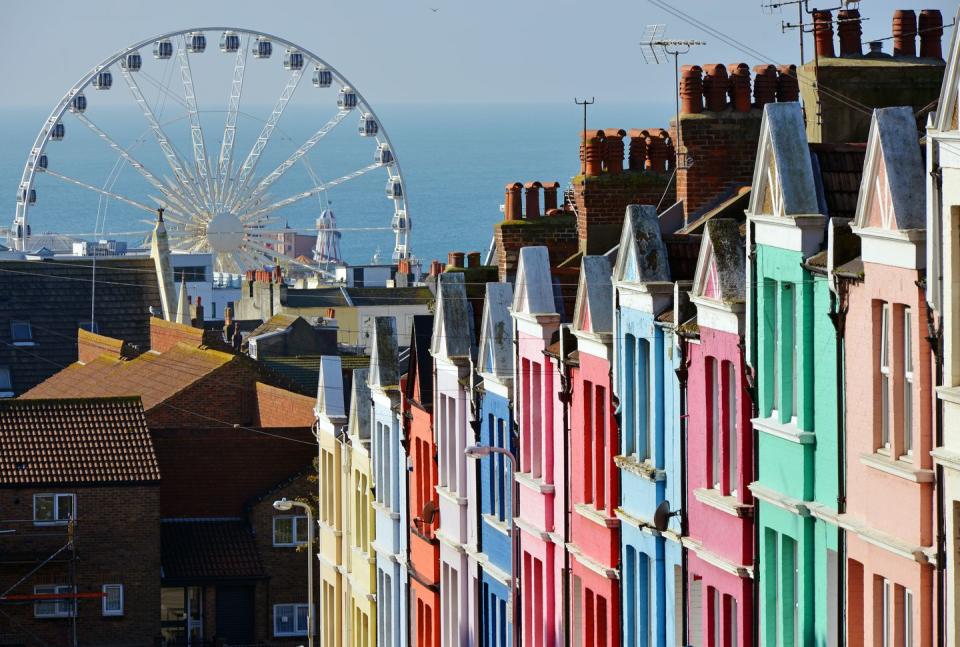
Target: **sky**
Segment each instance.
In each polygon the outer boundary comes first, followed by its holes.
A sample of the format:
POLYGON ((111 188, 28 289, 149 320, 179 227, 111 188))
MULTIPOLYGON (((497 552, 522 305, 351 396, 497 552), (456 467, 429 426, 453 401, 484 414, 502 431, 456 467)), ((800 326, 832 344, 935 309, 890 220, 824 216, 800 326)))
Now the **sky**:
MULTIPOLYGON (((165 31, 202 26, 238 26, 277 34, 323 57, 356 85, 371 103, 534 103, 571 102, 574 97, 594 97, 605 102, 646 103, 655 88, 674 83, 672 65, 645 65, 639 43, 647 23, 666 23, 666 37, 708 41, 682 60, 691 63, 796 62, 799 57, 797 32, 781 33, 781 20, 796 21, 795 6, 777 10, 763 9, 761 0, 670 0, 670 4, 767 56, 765 61, 747 55, 644 0, 310 0, 293 1, 211 0, 86 0, 2 0, 4 18, 0 23, 4 54, 0 59, 0 74, 6 89, 0 93, 0 108, 52 106, 84 72, 126 45, 165 31)), ((893 9, 911 5, 903 0, 862 0, 864 41, 889 36, 893 9)), ((956 11, 955 1, 926 0, 919 8, 940 8, 948 24, 956 11)), ((271 102, 276 93, 264 86, 264 103, 271 102)))

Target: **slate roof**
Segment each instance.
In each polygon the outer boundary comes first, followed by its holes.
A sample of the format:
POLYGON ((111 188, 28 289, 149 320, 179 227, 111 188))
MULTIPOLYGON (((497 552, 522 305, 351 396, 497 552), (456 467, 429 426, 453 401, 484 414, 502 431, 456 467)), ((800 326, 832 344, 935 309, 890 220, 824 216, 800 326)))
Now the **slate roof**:
POLYGON ((0 400, 0 485, 13 486, 56 484, 150 483, 159 481, 160 473, 154 447, 146 425, 143 407, 138 397, 61 400, 0 400))
POLYGON ((161 549, 162 577, 165 582, 198 582, 216 580, 262 578, 266 576, 258 553, 253 531, 245 521, 233 518, 211 518, 207 519, 161 519, 161 549))
POLYGON ((411 344, 406 367, 407 379, 405 385, 405 397, 413 401, 415 394, 415 388, 419 388, 419 405, 426 410, 432 410, 433 390, 433 362, 430 353, 430 347, 433 330, 433 315, 414 315, 411 333, 411 344), (416 381, 410 374, 416 371, 416 381))
POLYGON ((265 321, 250 332, 250 336, 255 336, 281 330, 285 330, 291 326, 299 317, 297 315, 283 314, 277 314, 265 321))
MULTIPOLYGON (((0 366, 10 367, 13 390, 17 396, 78 359, 77 335, 78 323, 90 320, 92 272, 90 259, 72 258, 39 262, 0 260, 0 366), (12 345, 10 321, 30 321, 35 345, 28 347, 12 345)), ((96 266, 95 318, 100 334, 123 340, 141 352, 150 347, 150 306, 160 307, 159 289, 152 259, 145 257, 127 257, 116 259, 98 259, 96 266)))
POLYGON ((670 235, 662 237, 666 248, 672 281, 685 281, 694 279, 701 241, 701 234, 689 234, 685 235, 670 235))
POLYGON ((163 353, 148 352, 128 362, 107 356, 101 356, 85 364, 73 364, 21 396, 30 399, 45 398, 64 398, 138 395, 142 397, 144 410, 149 410, 239 356, 209 349, 202 349, 179 343, 163 353))
POLYGON ((831 217, 854 218, 860 189, 866 148, 866 144, 823 144, 813 143, 809 144, 815 179, 822 196, 821 212, 831 217))
POLYGON ((283 305, 287 307, 298 308, 360 307, 391 304, 404 305, 430 304, 434 299, 432 291, 425 286, 418 287, 383 288, 373 287, 339 287, 308 289, 288 289, 283 305))
POLYGON ((316 393, 318 384, 321 355, 306 355, 293 357, 281 356, 272 356, 258 357, 261 362, 274 372, 283 376, 302 387, 306 392, 316 393))

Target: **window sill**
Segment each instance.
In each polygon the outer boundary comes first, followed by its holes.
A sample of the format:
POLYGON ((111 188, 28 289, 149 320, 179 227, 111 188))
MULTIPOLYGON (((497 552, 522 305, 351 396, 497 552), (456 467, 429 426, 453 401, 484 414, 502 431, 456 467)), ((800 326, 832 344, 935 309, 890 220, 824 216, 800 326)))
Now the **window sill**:
POLYGON ((754 428, 767 434, 781 439, 800 444, 815 444, 816 438, 815 433, 800 430, 795 423, 783 423, 772 417, 767 418, 755 418, 750 421, 754 428))
POLYGON ((630 472, 647 480, 655 482, 666 480, 666 474, 664 470, 657 469, 649 460, 640 461, 633 455, 618 455, 614 457, 615 466, 621 469, 630 472))
POLYGON ((510 529, 506 521, 500 520, 497 516, 489 514, 482 514, 481 517, 484 522, 493 529, 507 536, 510 534, 510 529))
POLYGON ((741 503, 735 496, 730 495, 724 496, 717 489, 698 488, 694 490, 694 497, 701 503, 742 519, 753 516, 753 506, 748 504, 741 503))
POLYGON ((525 473, 516 473, 515 477, 518 483, 543 495, 554 494, 555 492, 555 486, 546 482, 540 478, 534 477, 525 473))
POLYGON ((15 395, 13 391, 0 391, 0 398, 13 398, 15 395))
POLYGON ((50 521, 34 520, 33 523, 34 526, 48 527, 51 526, 66 526, 68 523, 68 521, 50 521))
POLYGON ((615 517, 610 517, 590 504, 579 503, 574 505, 574 510, 583 517, 601 526, 609 528, 615 528, 619 527, 619 519, 615 517))
POLYGON ((14 341, 11 346, 18 347, 33 347, 37 344, 33 341, 14 341))
POLYGON ((916 468, 910 462, 900 459, 894 459, 889 456, 878 452, 873 454, 861 454, 860 462, 869 467, 914 483, 932 483, 934 479, 934 472, 929 469, 916 468))
POLYGON ((444 486, 439 486, 440 485, 434 487, 439 496, 458 505, 463 506, 467 504, 467 499, 458 495, 457 493, 444 486))
POLYGON ((390 504, 378 502, 374 501, 370 506, 377 512, 386 516, 395 521, 400 519, 400 515, 399 512, 393 511, 390 504))
POLYGON ((291 548, 296 549, 300 547, 305 546, 307 542, 302 542, 300 543, 289 543, 291 544, 283 543, 282 544, 274 543, 271 545, 275 548, 291 548))

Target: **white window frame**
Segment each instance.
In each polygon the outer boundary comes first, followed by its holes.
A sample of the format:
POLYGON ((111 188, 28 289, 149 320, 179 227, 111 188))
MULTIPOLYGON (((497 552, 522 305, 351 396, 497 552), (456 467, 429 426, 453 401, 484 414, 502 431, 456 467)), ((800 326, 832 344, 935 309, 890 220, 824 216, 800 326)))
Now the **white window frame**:
POLYGON ((302 523, 307 531, 310 529, 306 528, 307 520, 306 515, 274 515, 272 529, 273 529, 272 538, 272 545, 275 547, 298 547, 307 543, 306 537, 303 541, 298 541, 298 528, 302 523), (277 523, 284 520, 291 520, 291 542, 278 542, 277 537, 277 523))
POLYGON ((890 307, 889 303, 882 303, 881 308, 881 344, 879 361, 880 381, 880 414, 881 418, 880 425, 880 450, 890 451, 891 441, 890 390, 891 374, 889 345, 890 337, 890 307))
POLYGON ((727 452, 726 470, 727 468, 726 481, 727 491, 730 496, 736 496, 738 492, 738 471, 739 467, 738 444, 738 390, 736 368, 733 362, 728 361, 724 363, 727 368, 726 392, 724 400, 726 407, 727 427, 726 431, 727 437, 724 446, 727 452))
MULTIPOLYGON (((272 624, 272 633, 274 637, 307 636, 309 632, 307 626, 302 629, 298 628, 299 614, 300 609, 309 609, 309 605, 304 603, 282 603, 273 605, 272 624), (294 627, 293 631, 279 631, 277 626, 278 612, 284 608, 289 609, 289 613, 293 616, 293 623, 294 627)), ((312 617, 308 611, 307 620, 308 625, 312 617)))
POLYGON ((721 447, 723 441, 722 436, 722 424, 720 412, 721 392, 721 384, 720 361, 714 357, 708 357, 708 374, 710 381, 709 406, 710 424, 710 449, 711 463, 710 488, 720 491, 722 480, 721 447))
POLYGON ((14 346, 33 346, 35 343, 33 337, 31 323, 27 320, 10 320, 10 327, 11 339, 14 346), (25 326, 27 330, 27 336, 19 339, 16 334, 16 330, 18 326, 25 326))
POLYGON ((112 617, 123 616, 125 607, 124 600, 124 588, 123 584, 102 584, 101 589, 103 594, 102 601, 102 615, 112 617), (119 609, 112 609, 108 608, 108 595, 110 590, 116 590, 119 594, 119 609))
MULTIPOLYGON (((75 616, 76 603, 76 599, 56 599, 54 600, 38 600, 34 602, 34 618, 70 618, 75 616), (54 605, 54 611, 50 613, 40 611, 40 605, 49 604, 54 605)), ((70 585, 46 584, 48 585, 35 585, 33 589, 34 595, 45 594, 50 594, 73 593, 75 589, 70 585)))
POLYGON ((12 384, 12 375, 9 366, 0 366, 0 398, 6 398, 13 397, 14 395, 12 384))
POLYGON ((903 329, 903 365, 904 369, 903 382, 903 425, 902 429, 903 439, 902 452, 904 456, 911 457, 913 453, 913 438, 914 400, 913 395, 914 381, 913 350, 911 308, 904 306, 903 329))
POLYGON ((914 641, 913 637, 914 631, 913 609, 914 603, 914 597, 911 590, 904 588, 903 593, 904 598, 903 611, 904 615, 903 628, 904 633, 902 643, 903 647, 914 647, 914 641))
POLYGON ((70 519, 76 520, 76 496, 72 493, 37 493, 33 495, 33 521, 34 525, 64 525, 68 523, 70 519), (37 505, 38 499, 52 496, 53 500, 53 519, 37 519, 37 505), (71 505, 68 519, 60 519, 60 503, 61 497, 70 497, 71 505))

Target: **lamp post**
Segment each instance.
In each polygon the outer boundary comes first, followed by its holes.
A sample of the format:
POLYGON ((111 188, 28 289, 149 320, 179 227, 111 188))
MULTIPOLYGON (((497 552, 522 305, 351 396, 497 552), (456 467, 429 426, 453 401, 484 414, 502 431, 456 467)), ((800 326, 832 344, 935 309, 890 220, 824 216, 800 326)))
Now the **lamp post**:
MULTIPOLYGON (((510 599, 512 622, 512 643, 515 647, 520 645, 519 609, 518 602, 519 577, 518 570, 519 546, 519 529, 515 520, 518 514, 519 486, 516 478, 512 478, 510 531, 512 546, 511 556, 510 599)), ((504 448, 481 445, 471 445, 464 450, 465 457, 477 460, 495 454, 506 457, 511 462, 511 473, 517 473, 517 460, 513 453, 504 448)))
MULTIPOLYGON (((289 512, 295 507, 301 508, 305 511, 308 527, 307 547, 308 571, 308 595, 307 628, 308 643, 309 647, 314 647, 314 623, 313 618, 314 614, 313 577, 313 555, 314 533, 312 509, 306 504, 298 501, 291 501, 284 498, 273 502, 273 507, 277 510, 283 512, 289 512)), ((296 540, 294 528, 294 541, 296 540)))

